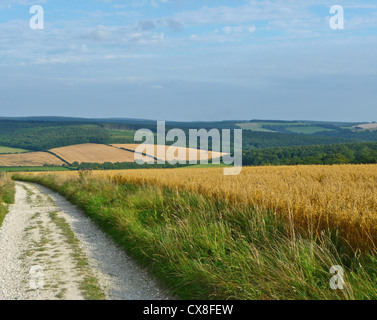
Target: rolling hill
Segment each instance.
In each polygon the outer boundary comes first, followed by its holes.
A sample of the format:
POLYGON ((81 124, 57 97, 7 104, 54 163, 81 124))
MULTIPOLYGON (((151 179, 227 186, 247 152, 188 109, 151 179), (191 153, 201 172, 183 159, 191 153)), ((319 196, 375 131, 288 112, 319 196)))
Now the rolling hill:
MULTIPOLYGON (((140 155, 133 153, 138 145, 136 144, 123 144, 111 146, 102 144, 97 144, 87 143, 51 149, 45 152, 32 152, 16 154, 0 154, 0 167, 17 167, 48 166, 59 166, 86 163, 96 163, 100 164, 109 163, 134 163, 136 158, 140 155)), ((186 155, 183 157, 179 157, 177 152, 175 155, 168 155, 167 160, 177 159, 180 160, 186 160, 191 152, 197 152, 198 157, 211 159, 213 157, 220 157, 221 153, 207 152, 181 147, 183 148, 178 148, 186 155)), ((150 158, 154 158, 152 154, 150 158)))

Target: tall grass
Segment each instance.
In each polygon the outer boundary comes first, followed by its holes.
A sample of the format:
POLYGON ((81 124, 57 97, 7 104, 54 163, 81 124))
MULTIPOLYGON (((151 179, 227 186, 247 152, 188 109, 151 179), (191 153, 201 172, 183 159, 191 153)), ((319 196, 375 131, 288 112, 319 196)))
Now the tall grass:
POLYGON ((293 223, 296 229, 320 237, 323 232, 330 234, 334 232, 340 233, 345 242, 351 245, 354 249, 373 250, 377 249, 377 165, 340 165, 332 166, 246 167, 239 176, 224 176, 222 168, 154 170, 144 170, 109 172, 95 172, 94 177, 105 178, 111 177, 115 183, 127 183, 153 185, 160 187, 167 187, 177 190, 185 190, 219 200, 224 199, 236 206, 256 206, 273 212, 288 223, 293 223))
POLYGON ((14 202, 15 190, 14 186, 14 182, 8 177, 6 173, 2 172, 0 172, 0 228, 2 224, 8 211, 8 204, 10 204, 14 202))
POLYGON ((81 208, 105 231, 111 236, 142 264, 146 266, 178 296, 185 299, 377 299, 377 285, 376 281, 377 263, 375 251, 361 255, 357 251, 352 251, 341 243, 337 234, 328 235, 302 234, 296 232, 294 226, 285 222, 273 211, 250 205, 236 205, 224 200, 177 189, 150 185, 139 185, 96 177, 95 173, 82 174, 26 174, 14 176, 15 178, 39 183, 59 192, 81 208), (329 283, 332 276, 329 271, 333 265, 341 265, 345 271, 345 290, 331 290, 329 283))

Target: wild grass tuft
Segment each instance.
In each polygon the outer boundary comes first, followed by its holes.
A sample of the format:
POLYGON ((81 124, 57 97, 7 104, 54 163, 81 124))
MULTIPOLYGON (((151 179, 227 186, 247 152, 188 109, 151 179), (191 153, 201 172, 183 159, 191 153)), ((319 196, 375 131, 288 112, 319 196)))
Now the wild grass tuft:
POLYGON ((5 172, 0 172, 0 228, 2 224, 8 211, 8 205, 13 203, 14 202, 15 192, 15 188, 14 183, 5 172))

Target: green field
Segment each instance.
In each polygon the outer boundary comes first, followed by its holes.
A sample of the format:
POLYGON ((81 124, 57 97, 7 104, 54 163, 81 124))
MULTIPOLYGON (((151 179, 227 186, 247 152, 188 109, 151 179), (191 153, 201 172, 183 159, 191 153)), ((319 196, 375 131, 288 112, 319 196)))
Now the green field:
POLYGON ((0 172, 36 172, 55 171, 69 171, 69 169, 64 167, 54 167, 44 166, 42 167, 0 167, 0 172))
POLYGON ((306 125, 304 126, 302 125, 298 126, 289 126, 287 129, 292 132, 294 133, 305 134, 315 134, 313 133, 328 131, 332 131, 332 129, 327 129, 322 127, 316 126, 306 125))
POLYGON ((0 146, 0 154, 8 154, 25 153, 30 151, 22 149, 16 148, 6 147, 0 146))
POLYGON ((248 130, 256 132, 273 132, 277 133, 279 132, 288 133, 309 134, 314 134, 320 132, 331 131, 335 129, 326 128, 319 125, 316 125, 303 122, 251 122, 247 123, 242 123, 236 124, 244 130, 248 130))
POLYGON ((218 164, 214 164, 208 163, 210 164, 199 164, 186 167, 189 168, 208 168, 225 167, 230 167, 230 165, 222 164, 224 163, 218 164))
POLYGON ((276 132, 271 130, 263 128, 261 123, 240 123, 236 125, 240 127, 244 130, 248 130, 256 132, 276 132))

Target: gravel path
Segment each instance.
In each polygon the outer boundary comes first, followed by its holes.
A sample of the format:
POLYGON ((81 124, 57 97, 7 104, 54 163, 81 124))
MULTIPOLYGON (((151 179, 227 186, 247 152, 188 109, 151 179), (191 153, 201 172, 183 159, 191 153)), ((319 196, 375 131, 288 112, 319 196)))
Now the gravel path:
POLYGON ((172 297, 156 283, 146 271, 141 268, 119 248, 88 218, 78 209, 59 195, 44 187, 29 183, 16 182, 16 203, 10 207, 9 212, 0 230, 0 300, 76 300, 87 299, 95 294, 111 300, 164 300, 172 297), (87 284, 95 284, 94 294, 93 287, 87 284))

